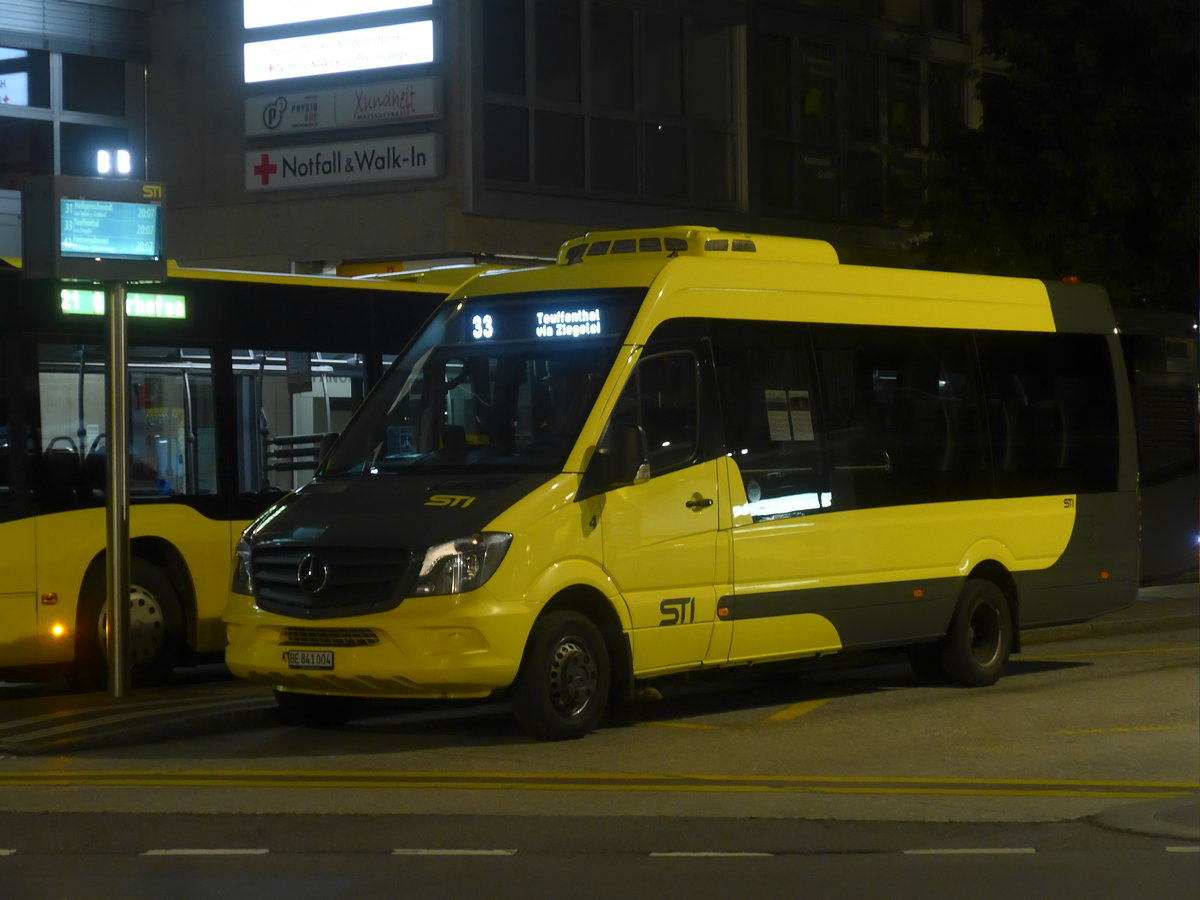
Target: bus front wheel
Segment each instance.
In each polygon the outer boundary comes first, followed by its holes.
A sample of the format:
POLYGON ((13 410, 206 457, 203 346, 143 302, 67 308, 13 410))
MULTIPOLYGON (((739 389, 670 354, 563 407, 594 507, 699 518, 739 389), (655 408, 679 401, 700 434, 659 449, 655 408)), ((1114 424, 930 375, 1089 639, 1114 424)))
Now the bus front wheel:
POLYGON ((604 639, 592 621, 580 614, 570 611, 559 611, 543 616, 534 624, 514 693, 514 714, 519 724, 530 735, 541 740, 563 740, 583 737, 598 725, 607 703, 611 677, 609 659, 604 639))
MULTIPOLYGON (((172 582, 159 567, 141 557, 134 557, 130 564, 129 626, 128 644, 133 679, 140 684, 152 684, 164 682, 180 659, 183 643, 183 615, 178 593, 172 582)), ((92 585, 81 605, 77 627, 76 658, 72 671, 72 680, 82 687, 102 687, 106 682, 108 625, 104 586, 92 585)))
POLYGON ((948 632, 941 646, 941 663, 947 678, 953 683, 965 686, 979 687, 995 684, 1009 658, 1013 637, 1013 619, 1006 596, 994 582, 982 579, 970 579, 964 585, 948 632))

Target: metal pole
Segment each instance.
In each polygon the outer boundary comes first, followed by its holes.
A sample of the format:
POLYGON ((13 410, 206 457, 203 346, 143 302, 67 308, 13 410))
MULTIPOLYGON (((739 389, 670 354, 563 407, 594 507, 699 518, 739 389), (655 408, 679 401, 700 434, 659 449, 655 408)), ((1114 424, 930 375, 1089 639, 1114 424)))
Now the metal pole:
POLYGON ((106 284, 107 351, 105 387, 105 414, 107 469, 107 502, 106 605, 109 694, 118 700, 126 696, 131 680, 131 659, 129 651, 129 600, 130 592, 129 497, 127 475, 128 449, 127 424, 128 420, 126 383, 127 353, 126 326, 126 291, 124 283, 106 284))

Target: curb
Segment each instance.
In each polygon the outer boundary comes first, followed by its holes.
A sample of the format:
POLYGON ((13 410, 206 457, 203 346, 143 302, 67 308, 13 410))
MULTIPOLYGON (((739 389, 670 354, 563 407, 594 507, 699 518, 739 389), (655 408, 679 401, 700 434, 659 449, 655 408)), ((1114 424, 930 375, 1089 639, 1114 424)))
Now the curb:
POLYGON ((1200 794, 1190 794, 1183 797, 1124 805, 1103 812, 1089 819, 1093 824, 1107 829, 1135 834, 1200 842, 1200 794))
POLYGON ((1135 619, 1098 620, 1066 626, 1054 626, 1021 632, 1021 645, 1052 642, 1057 640, 1075 639, 1116 634, 1147 633, 1200 626, 1200 613, 1195 614, 1167 615, 1135 619))

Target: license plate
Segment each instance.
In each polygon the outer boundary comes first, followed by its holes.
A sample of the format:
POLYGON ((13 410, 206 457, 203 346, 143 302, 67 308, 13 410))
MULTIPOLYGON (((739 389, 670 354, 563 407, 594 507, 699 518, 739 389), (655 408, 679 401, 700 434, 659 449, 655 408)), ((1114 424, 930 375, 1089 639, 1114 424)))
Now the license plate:
POLYGON ((289 650, 287 654, 287 664, 290 669, 334 669, 334 651, 289 650))

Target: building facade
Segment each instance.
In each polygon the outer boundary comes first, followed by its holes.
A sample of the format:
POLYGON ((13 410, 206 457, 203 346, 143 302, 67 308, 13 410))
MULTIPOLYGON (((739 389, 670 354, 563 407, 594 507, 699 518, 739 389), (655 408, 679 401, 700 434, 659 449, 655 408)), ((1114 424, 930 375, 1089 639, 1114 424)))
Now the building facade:
POLYGON ((20 181, 26 174, 92 174, 108 150, 112 175, 163 181, 168 186, 168 247, 172 256, 189 264, 304 272, 403 267, 491 254, 549 256, 565 238, 599 227, 689 223, 827 239, 846 260, 902 263, 939 131, 973 117, 969 75, 982 65, 977 37, 978 0, 347 0, 332 4, 310 0, 0 0, 0 94, 0 255, 14 255, 20 181))

